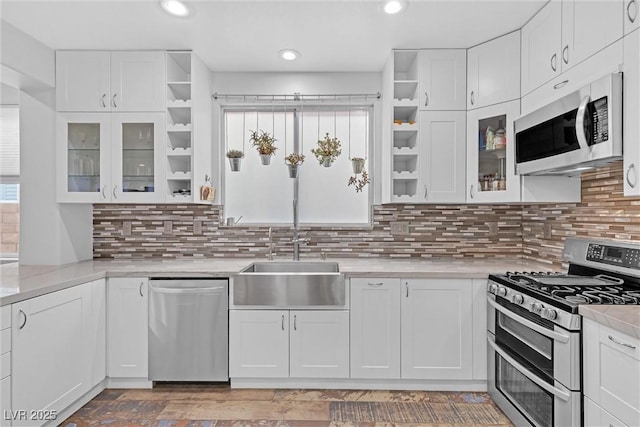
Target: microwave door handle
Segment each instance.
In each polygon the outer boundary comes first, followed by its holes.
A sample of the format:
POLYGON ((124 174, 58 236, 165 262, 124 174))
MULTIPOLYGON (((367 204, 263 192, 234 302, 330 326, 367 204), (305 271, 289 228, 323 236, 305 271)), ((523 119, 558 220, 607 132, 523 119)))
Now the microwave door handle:
POLYGON ((585 96, 582 100, 579 106, 576 116, 576 121, 575 128, 576 132, 577 140, 581 149, 589 150, 589 145, 586 137, 584 128, 585 116, 587 112, 587 106, 590 101, 590 96, 585 96))
POLYGON ((558 388, 551 385, 546 382, 527 369, 504 351, 495 343, 495 339, 490 334, 487 338, 488 343, 492 349, 522 374, 541 388, 559 398, 565 401, 569 401, 571 396, 569 392, 558 388))
POLYGON ((499 305, 492 299, 488 298, 487 300, 489 305, 496 310, 501 312, 506 316, 512 319, 528 328, 556 341, 563 343, 569 342, 570 338, 569 336, 543 327, 499 305))

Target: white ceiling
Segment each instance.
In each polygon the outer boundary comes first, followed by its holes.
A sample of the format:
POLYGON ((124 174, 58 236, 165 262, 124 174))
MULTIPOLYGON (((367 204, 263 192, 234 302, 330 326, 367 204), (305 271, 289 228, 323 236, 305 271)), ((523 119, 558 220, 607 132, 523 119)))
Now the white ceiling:
POLYGON ((155 0, 54 0, 42 1, 20 0, 0 0, 0 17, 53 49, 102 49, 106 50, 161 49, 193 49, 213 71, 284 71, 303 72, 344 71, 381 71, 392 48, 466 48, 519 28, 545 4, 546 0, 409 0, 409 7, 399 15, 387 15, 381 12, 381 0, 211 0, 185 1, 195 13, 187 19, 169 16, 162 11, 155 0), (298 61, 286 62, 276 56, 282 48, 295 48, 303 55, 298 61))

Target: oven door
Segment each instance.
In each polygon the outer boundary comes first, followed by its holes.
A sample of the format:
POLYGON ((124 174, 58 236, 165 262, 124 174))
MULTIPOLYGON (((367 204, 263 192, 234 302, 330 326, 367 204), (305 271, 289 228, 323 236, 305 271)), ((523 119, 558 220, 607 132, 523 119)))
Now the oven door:
POLYGON ((488 337, 488 388, 490 396, 512 421, 515 425, 522 426, 530 425, 538 427, 565 426, 581 426, 581 391, 571 391, 556 381, 549 381, 541 378, 518 361, 497 344, 494 336, 489 332, 488 337))

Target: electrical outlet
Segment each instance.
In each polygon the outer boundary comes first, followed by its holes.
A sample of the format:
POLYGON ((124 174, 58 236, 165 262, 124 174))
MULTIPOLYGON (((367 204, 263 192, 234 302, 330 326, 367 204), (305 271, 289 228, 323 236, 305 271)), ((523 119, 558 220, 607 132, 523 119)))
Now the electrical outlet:
POLYGON ((193 226, 193 234, 196 235, 201 235, 202 233, 202 221, 197 220, 199 221, 194 221, 193 226))
POLYGON ((391 235, 408 234, 409 234, 409 223, 405 222, 392 222, 390 223, 391 231, 391 235))
POLYGON ((173 225, 172 221, 164 221, 164 233, 167 234, 172 234, 173 232, 173 225))
POLYGON ((132 228, 132 226, 131 221, 125 221, 123 222, 122 235, 125 236, 131 236, 132 228))
POLYGON ((552 226, 550 222, 549 223, 545 223, 543 229, 543 233, 544 239, 551 239, 552 237, 552 226))
POLYGON ((493 236, 495 236, 498 232, 498 226, 497 222, 490 222, 489 225, 489 234, 493 236))

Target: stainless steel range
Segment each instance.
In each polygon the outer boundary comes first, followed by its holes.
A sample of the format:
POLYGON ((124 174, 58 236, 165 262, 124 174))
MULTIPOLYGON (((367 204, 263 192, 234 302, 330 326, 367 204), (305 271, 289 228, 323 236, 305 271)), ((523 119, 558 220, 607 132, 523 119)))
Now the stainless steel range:
POLYGON ((582 426, 581 316, 577 313, 580 304, 640 304, 640 245, 607 241, 567 239, 562 256, 569 264, 568 272, 510 272, 490 275, 488 283, 488 393, 517 426, 582 426))

